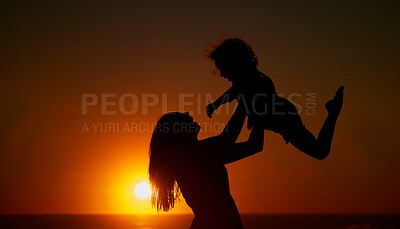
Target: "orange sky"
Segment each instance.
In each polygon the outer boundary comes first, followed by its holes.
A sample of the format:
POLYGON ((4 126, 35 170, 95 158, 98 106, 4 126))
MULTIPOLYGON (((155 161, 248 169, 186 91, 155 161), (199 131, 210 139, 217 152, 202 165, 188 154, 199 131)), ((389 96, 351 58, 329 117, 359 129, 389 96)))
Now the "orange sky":
MULTIPOLYGON (((273 79, 278 92, 286 96, 297 93, 293 100, 303 108, 303 122, 313 133, 317 133, 326 115, 324 103, 331 98, 339 85, 345 85, 345 104, 337 126, 331 154, 324 162, 315 160, 286 145, 280 136, 270 132, 266 134, 264 152, 228 166, 232 194, 241 213, 400 213, 399 152, 397 147, 399 102, 399 18, 397 2, 358 4, 330 2, 285 4, 265 1, 251 1, 247 3, 184 2, 140 4, 139 3, 105 3, 7 3, 1 9, 2 30, 0 60, 1 87, 0 172, 0 213, 64 213, 137 214, 154 213, 147 200, 138 199, 133 193, 134 186, 147 178, 148 149, 151 131, 127 133, 121 128, 127 123, 150 125, 160 117, 163 110, 161 102, 148 108, 148 114, 143 114, 143 94, 152 94, 161 99, 163 94, 167 94, 167 111, 179 111, 179 94, 194 94, 186 100, 194 102, 180 111, 191 111, 195 120, 203 126, 199 139, 218 134, 218 127, 229 120, 226 110, 233 111, 233 106, 221 108, 221 113, 210 119, 205 115, 206 94, 216 98, 231 85, 212 74, 213 66, 203 53, 209 44, 231 35, 240 35, 252 45, 259 58, 259 68, 273 79), (125 92, 138 96, 138 113, 131 115, 123 115, 116 106, 109 109, 116 111, 116 115, 102 115, 100 105, 92 106, 86 115, 82 115, 82 94, 115 94, 116 98, 109 100, 116 102, 125 92), (84 123, 120 124, 120 132, 95 133, 92 127, 88 133, 81 133, 84 123), (315 106, 316 115, 306 115, 306 106, 315 106), (316 103, 308 101, 306 93, 316 93, 316 103), (206 125, 213 125, 214 130, 206 129, 206 125)), ((171 213, 191 213, 183 200, 171 213)), ((240 139, 245 140, 249 132, 245 131, 240 139)))

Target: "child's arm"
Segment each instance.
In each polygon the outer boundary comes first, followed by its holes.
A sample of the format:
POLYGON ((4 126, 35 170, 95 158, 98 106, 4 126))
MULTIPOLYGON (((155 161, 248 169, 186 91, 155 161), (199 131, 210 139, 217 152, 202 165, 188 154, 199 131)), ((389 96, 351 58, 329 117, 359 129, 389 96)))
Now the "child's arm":
POLYGON ((229 103, 238 98, 239 94, 239 90, 235 87, 233 86, 231 87, 215 101, 212 103, 208 104, 206 108, 206 112, 209 118, 211 118, 214 111, 220 106, 228 102, 230 102, 229 103))

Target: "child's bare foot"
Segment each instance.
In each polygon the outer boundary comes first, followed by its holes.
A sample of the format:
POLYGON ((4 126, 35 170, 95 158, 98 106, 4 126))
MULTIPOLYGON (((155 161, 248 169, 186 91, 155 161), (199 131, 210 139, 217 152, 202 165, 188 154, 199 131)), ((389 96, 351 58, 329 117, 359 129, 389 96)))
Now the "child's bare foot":
POLYGON ((325 106, 329 113, 330 114, 334 115, 337 117, 339 114, 342 108, 343 102, 343 93, 344 87, 342 86, 340 86, 335 95, 334 98, 326 103, 325 106))

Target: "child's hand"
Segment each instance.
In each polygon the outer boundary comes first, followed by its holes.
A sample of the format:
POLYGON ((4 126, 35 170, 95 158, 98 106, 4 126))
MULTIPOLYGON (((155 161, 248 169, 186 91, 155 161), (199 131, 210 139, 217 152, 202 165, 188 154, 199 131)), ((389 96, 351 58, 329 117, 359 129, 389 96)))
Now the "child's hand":
POLYGON ((207 105, 206 108, 206 112, 208 117, 211 118, 212 118, 212 114, 213 114, 216 108, 215 104, 213 103, 211 103, 207 105))

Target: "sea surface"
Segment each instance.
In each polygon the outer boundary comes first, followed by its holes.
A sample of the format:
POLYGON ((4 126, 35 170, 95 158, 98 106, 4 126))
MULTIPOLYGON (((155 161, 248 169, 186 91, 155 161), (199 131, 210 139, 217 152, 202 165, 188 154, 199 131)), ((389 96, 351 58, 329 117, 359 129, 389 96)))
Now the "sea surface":
MULTIPOLYGON (((42 229, 52 228, 57 229, 144 229, 177 229, 190 227, 193 215, 0 215, 0 228, 3 229, 13 228, 42 229)), ((260 229, 264 228, 273 229, 400 229, 400 215, 242 215, 243 224, 246 229, 260 229)))

